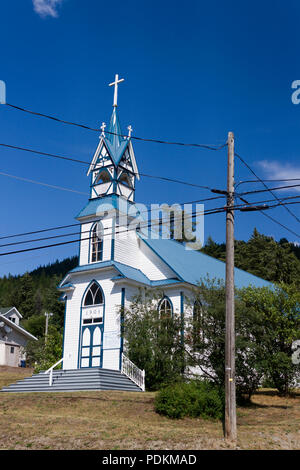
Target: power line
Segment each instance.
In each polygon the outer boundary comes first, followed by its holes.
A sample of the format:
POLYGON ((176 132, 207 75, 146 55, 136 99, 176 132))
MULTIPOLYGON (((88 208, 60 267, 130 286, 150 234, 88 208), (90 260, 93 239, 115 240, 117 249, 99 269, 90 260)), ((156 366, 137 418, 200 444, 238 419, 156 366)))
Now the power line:
POLYGON ((300 220, 289 208, 285 206, 277 196, 277 195, 273 193, 271 189, 269 189, 267 185, 265 183, 254 171, 248 164, 239 154, 235 152, 235 156, 239 158, 240 160, 249 170, 263 185, 273 196, 286 210, 293 217, 299 222, 300 222, 300 220))
MULTIPOLYGON (((243 204, 231 206, 232 207, 219 207, 211 209, 201 212, 196 212, 191 215, 187 216, 193 218, 197 215, 209 215, 223 212, 231 208, 242 211, 245 210, 245 203, 249 206, 253 207, 253 210, 260 211, 267 209, 271 209, 279 206, 281 204, 276 204, 272 206, 267 206, 262 208, 254 205, 260 204, 271 201, 274 201, 274 199, 265 201, 249 202, 240 197, 243 202, 243 204)), ((81 235, 85 233, 90 233, 90 230, 79 232, 52 236, 50 237, 41 238, 6 244, 0 245, 0 248, 3 247, 24 244, 53 239, 64 237, 77 235, 81 235)), ((20 250, 13 252, 1 254, 2 255, 18 253, 27 251, 31 251, 35 249, 39 249, 73 243, 91 239, 91 237, 79 239, 46 246, 44 247, 38 247, 30 249, 20 250)), ((153 222, 144 225, 144 227, 148 227, 164 225, 162 221, 153 223, 153 222)), ((131 228, 133 229, 117 230, 115 234, 128 232, 135 229, 131 228)), ((287 204, 295 204, 300 202, 295 201, 286 203, 287 204)), ((271 217, 269 217, 277 223, 279 223, 282 227, 287 228, 274 219, 271 217)), ((296 236, 300 237, 300 235, 295 232, 291 232, 296 236)), ((196 202, 201 202, 202 200, 192 201, 189 203, 196 202)), ((173 220, 182 220, 182 214, 181 217, 173 220)), ((103 229, 106 230, 110 230, 110 226, 103 229)), ((111 235, 114 233, 111 232, 104 235, 111 235)), ((300 196, 294 196, 293 198, 299 198, 300 196)), ((73 224, 76 225, 82 225, 80 224, 73 224)), ((189 204, 188 202, 183 204, 189 204)), ((51 230, 56 228, 51 228, 51 230)), ((55 227, 58 229, 59 227, 55 227)))
MULTIPOLYGON (((273 182, 290 181, 300 181, 300 178, 284 178, 280 179, 261 179, 261 181, 266 182, 273 182)), ((241 181, 235 185, 235 190, 239 185, 249 183, 257 183, 257 180, 243 180, 245 181, 241 181)))
MULTIPOLYGON (((300 235, 291 229, 274 218, 268 214, 261 210, 260 213, 269 219, 286 230, 299 238, 300 238, 300 235)), ((247 201, 243 198, 241 196, 237 195, 237 197, 250 206, 253 204, 247 201)))
MULTIPOLYGON (((29 248, 10 252, 0 253, 0 256, 5 256, 9 255, 16 254, 43 249, 59 246, 75 243, 84 241, 89 240, 91 240, 91 237, 86 237, 88 238, 83 238, 75 240, 68 241, 42 246, 29 248)), ((224 213, 226 209, 222 208, 219 210, 213 210, 205 212, 206 211, 199 213, 198 214, 199 215, 209 215, 219 213, 224 213)), ((130 232, 131 231, 136 230, 136 227, 133 227, 133 228, 120 231, 120 230, 115 232, 115 234, 130 232)), ((143 228, 148 228, 153 226, 153 224, 148 224, 142 227, 143 228)), ((107 233, 106 236, 111 235, 113 235, 113 232, 109 233, 107 233)), ((157 225, 158 226, 164 224, 160 221, 157 225)), ((192 217, 196 217, 197 213, 196 213, 191 216, 192 217)))
MULTIPOLYGON (((0 143, 0 146, 12 149, 24 151, 38 155, 41 155, 49 157, 56 158, 64 160, 78 163, 90 166, 92 164, 89 162, 73 158, 63 156, 55 154, 38 151, 36 150, 8 144, 0 143)), ((154 175, 146 174, 141 172, 137 173, 131 171, 132 174, 136 176, 137 175, 150 178, 155 179, 186 185, 203 189, 211 190, 212 188, 202 185, 197 184, 176 179, 154 175)))
MULTIPOLYGON (((23 236, 31 235, 44 232, 74 227, 78 226, 79 227, 90 224, 90 222, 79 224, 71 224, 64 226, 51 227, 51 228, 33 231, 24 233, 5 236, 0 237, 0 240, 23 236)), ((86 231, 76 232, 64 234, 52 236, 44 237, 32 240, 23 240, 20 242, 9 243, 0 245, 0 249, 2 247, 15 245, 31 243, 33 242, 64 237, 76 235, 79 235, 83 233, 89 233, 90 230, 86 231)), ((191 201, 187 201, 180 204, 182 205, 198 203, 214 200, 222 198, 222 195, 217 197, 208 198, 197 200, 191 201)), ((142 211, 137 215, 145 214, 149 214, 149 211, 142 211)), ((105 230, 109 228, 104 228, 105 230)), ((151 216, 151 209, 150 214, 151 216)))
POLYGON ((241 193, 235 193, 242 196, 244 195, 257 194, 255 193, 271 192, 277 190, 294 188, 296 187, 300 187, 300 184, 296 184, 294 185, 289 185, 276 187, 272 188, 268 188, 264 190, 254 190, 241 193))
MULTIPOLYGON (((4 103, 8 106, 17 110, 31 114, 40 117, 42 117, 56 121, 64 124, 76 126, 82 128, 93 131, 101 132, 102 130, 99 128, 93 128, 89 126, 82 124, 70 121, 63 120, 57 117, 37 112, 18 106, 7 103, 4 103)), ((164 144, 173 145, 194 147, 211 150, 215 151, 220 150, 225 147, 228 143, 225 143, 219 146, 214 146, 203 144, 193 143, 173 142, 155 139, 142 138, 135 136, 131 136, 131 138, 139 141, 150 142, 164 144)), ((109 131, 104 131, 108 134, 120 136, 124 138, 128 138, 127 135, 120 134, 109 131)))
POLYGON ((8 177, 22 181, 42 186, 48 187, 48 188, 61 190, 78 194, 83 195, 89 195, 89 193, 86 193, 75 190, 72 189, 50 184, 41 182, 39 181, 33 180, 18 176, 6 173, 0 171, 0 175, 8 177))

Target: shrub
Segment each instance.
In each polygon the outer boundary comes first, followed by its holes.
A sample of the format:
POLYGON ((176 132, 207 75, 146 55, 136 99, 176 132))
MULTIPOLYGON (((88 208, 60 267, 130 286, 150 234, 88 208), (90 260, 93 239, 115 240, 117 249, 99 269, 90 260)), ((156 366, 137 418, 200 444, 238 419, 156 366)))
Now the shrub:
POLYGON ((158 393, 155 400, 155 408, 156 412, 164 415, 170 418, 177 419, 185 417, 183 416, 196 417, 201 417, 207 419, 222 419, 224 414, 224 392, 215 386, 211 382, 197 380, 186 383, 178 383, 164 387, 158 393))

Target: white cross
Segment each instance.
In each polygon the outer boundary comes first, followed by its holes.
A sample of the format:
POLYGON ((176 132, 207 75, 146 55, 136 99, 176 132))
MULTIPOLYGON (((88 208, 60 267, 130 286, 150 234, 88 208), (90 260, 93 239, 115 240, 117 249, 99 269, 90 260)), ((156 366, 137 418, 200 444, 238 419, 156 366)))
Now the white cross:
POLYGON ((104 131, 105 131, 106 126, 105 122, 103 122, 100 128, 102 132, 102 134, 100 135, 104 136, 105 135, 104 131))
POLYGON ((119 81, 119 77, 117 73, 115 76, 115 81, 109 84, 109 86, 113 86, 113 84, 115 88, 114 91, 114 101, 113 106, 116 107, 117 107, 118 89, 118 84, 124 81, 124 79, 120 79, 119 81))

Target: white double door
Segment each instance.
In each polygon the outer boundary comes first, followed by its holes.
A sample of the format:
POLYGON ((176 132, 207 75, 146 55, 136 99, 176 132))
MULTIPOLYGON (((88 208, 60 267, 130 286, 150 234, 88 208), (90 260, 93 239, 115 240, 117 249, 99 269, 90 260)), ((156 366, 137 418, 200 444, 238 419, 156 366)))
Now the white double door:
POLYGON ((81 354, 80 365, 81 368, 102 367, 102 345, 103 329, 103 325, 83 325, 82 328, 81 354))

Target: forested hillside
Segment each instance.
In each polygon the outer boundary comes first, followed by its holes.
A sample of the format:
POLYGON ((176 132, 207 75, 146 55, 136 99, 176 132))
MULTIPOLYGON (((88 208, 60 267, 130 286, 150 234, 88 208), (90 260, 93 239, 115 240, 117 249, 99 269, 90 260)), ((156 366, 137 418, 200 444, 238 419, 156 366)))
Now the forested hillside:
MULTIPOLYGON (((285 238, 276 243, 274 238, 260 234, 255 228, 252 235, 248 242, 235 240, 235 266, 272 282, 284 282, 288 284, 295 283, 300 284, 300 246, 290 243, 285 238)), ((226 243, 216 244, 210 236, 202 251, 207 254, 223 261, 226 259, 226 243)))
MULTIPOLYGON (((11 276, 0 278, 0 307, 15 306, 23 316, 22 325, 36 336, 44 336, 45 320, 44 311, 52 312, 51 324, 61 331, 63 326, 64 314, 64 303, 59 300, 60 294, 56 288, 65 274, 76 266, 78 262, 78 257, 72 257, 36 269, 21 276, 11 276)), ((294 283, 300 284, 300 247, 282 238, 278 243, 271 237, 261 234, 255 229, 251 237, 247 242, 236 240, 235 245, 235 266, 265 279, 274 282, 282 281, 289 284, 294 283)), ((209 255, 224 261, 226 257, 226 248, 225 243, 217 243, 210 237, 202 251, 209 255)))
POLYGON ((61 293, 56 289, 59 283, 67 272, 75 267, 78 263, 77 256, 43 266, 21 276, 11 276, 0 278, 0 307, 15 306, 23 316, 22 325, 36 336, 44 336, 45 320, 44 314, 46 311, 54 313, 50 323, 59 330, 63 328, 64 312, 64 303, 59 300, 61 293))

